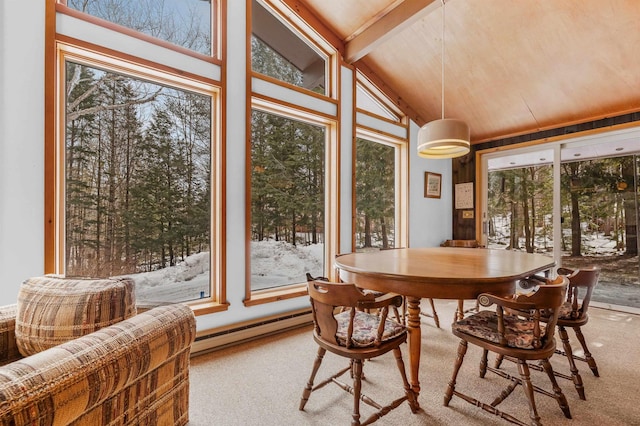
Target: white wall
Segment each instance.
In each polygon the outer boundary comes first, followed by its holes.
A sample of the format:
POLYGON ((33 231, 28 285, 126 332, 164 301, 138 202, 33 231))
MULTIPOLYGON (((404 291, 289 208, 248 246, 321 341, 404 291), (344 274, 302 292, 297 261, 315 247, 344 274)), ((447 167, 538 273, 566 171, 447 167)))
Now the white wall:
MULTIPOLYGON (((44 273, 44 169, 44 1, 0 0, 0 287, 0 306, 15 302, 19 286, 23 279, 44 273)), ((244 102, 246 88, 244 74, 246 56, 244 52, 245 20, 245 1, 229 1, 228 6, 229 19, 228 36, 227 113, 226 117, 227 131, 227 293, 230 306, 228 311, 198 318, 198 330, 205 329, 300 308, 308 304, 306 296, 247 308, 243 305, 245 274, 245 167, 246 113, 244 102)), ((451 160, 423 160, 416 155, 417 125, 411 126, 410 170, 410 246, 435 246, 451 236, 451 160), (426 169, 443 175, 441 199, 423 199, 423 176, 426 169)), ((341 160, 344 171, 341 183, 343 191, 350 191, 350 164, 346 154, 351 152, 352 117, 349 113, 341 130, 343 143, 341 160)), ((341 220, 341 251, 350 248, 351 196, 342 193, 341 220)), ((353 73, 344 69, 343 94, 351 95, 353 73)), ((342 112, 347 111, 349 101, 342 98, 342 112)))
POLYGON ((20 283, 27 277, 42 274, 44 270, 44 166, 44 28, 45 1, 1 0, 0 5, 0 289, 0 306, 15 302, 20 283))
POLYGON ((443 241, 451 238, 452 234, 452 164, 452 160, 437 160, 421 158, 417 154, 417 134, 419 127, 412 121, 410 131, 410 190, 409 201, 410 205, 409 216, 409 247, 431 247, 438 246, 443 241), (424 197, 424 171, 434 172, 442 174, 442 194, 440 199, 424 197))

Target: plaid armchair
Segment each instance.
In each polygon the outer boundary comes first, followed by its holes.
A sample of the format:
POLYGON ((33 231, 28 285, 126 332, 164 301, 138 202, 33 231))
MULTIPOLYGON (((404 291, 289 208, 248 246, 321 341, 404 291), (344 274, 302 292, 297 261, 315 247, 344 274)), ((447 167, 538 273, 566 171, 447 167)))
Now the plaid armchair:
MULTIPOLYGON (((101 319, 78 337, 69 336, 66 341, 26 356, 21 353, 20 338, 27 339, 27 350, 33 349, 39 332, 44 337, 61 339, 55 328, 59 326, 63 335, 68 331, 76 334, 79 328, 60 324, 66 317, 59 314, 68 298, 55 299, 67 290, 61 289, 68 284, 58 278, 40 277, 36 287, 28 287, 28 295, 37 287, 38 297, 30 298, 21 292, 18 305, 0 307, 0 419, 0 425, 134 425, 143 424, 186 425, 188 421, 190 347, 195 337, 195 316, 188 306, 177 304, 157 307, 141 313, 102 327, 106 308, 122 313, 116 305, 120 302, 135 300, 126 296, 113 298, 113 279, 107 293, 98 291, 85 312, 71 316, 84 329, 91 318, 101 319), (46 313, 31 315, 39 308, 58 313, 56 323, 49 326, 30 327, 23 323, 25 319, 47 317, 46 313), (16 322, 31 336, 16 336, 16 322)), ((90 285, 96 282, 83 282, 90 285)))

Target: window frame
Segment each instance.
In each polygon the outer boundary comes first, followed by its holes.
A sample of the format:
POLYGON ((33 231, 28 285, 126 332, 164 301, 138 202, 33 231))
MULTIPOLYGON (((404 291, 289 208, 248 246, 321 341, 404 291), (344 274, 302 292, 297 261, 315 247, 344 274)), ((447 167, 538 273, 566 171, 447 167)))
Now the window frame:
POLYGON ((307 295, 306 282, 268 289, 252 291, 251 284, 251 177, 251 111, 255 109, 326 127, 325 174, 325 245, 324 250, 326 275, 333 277, 332 260, 338 252, 340 231, 339 198, 340 173, 339 150, 340 145, 339 130, 340 113, 338 104, 339 82, 340 78, 338 52, 335 47, 331 44, 292 9, 287 0, 257 0, 264 8, 278 19, 297 36, 326 56, 326 96, 253 71, 251 60, 252 14, 252 0, 246 0, 247 19, 246 40, 246 73, 247 77, 246 128, 246 161, 245 228, 247 232, 245 238, 245 294, 244 305, 249 307, 307 295))
MULTIPOLYGON (((250 111, 256 110, 263 112, 325 128, 325 172, 324 253, 324 271, 326 276, 331 268, 331 259, 335 258, 338 236, 338 172, 338 167, 331 167, 332 164, 338 165, 338 125, 336 119, 323 115, 316 114, 280 104, 258 97, 253 97, 250 111)), ((251 176, 251 123, 249 122, 247 140, 247 161, 246 222, 247 235, 246 252, 246 259, 245 306, 252 306, 302 296, 307 294, 306 282, 297 283, 259 290, 251 290, 251 231, 251 197, 252 193, 251 176)))
MULTIPOLYGON (((180 90, 185 90, 211 97, 211 164, 210 269, 210 297, 183 302, 193 308, 197 315, 227 310, 225 281, 226 271, 224 266, 225 250, 225 220, 223 212, 225 208, 224 182, 225 168, 223 141, 225 131, 223 118, 224 114, 222 101, 223 89, 221 82, 190 72, 182 72, 173 67, 154 62, 61 34, 56 31, 56 21, 59 14, 82 15, 82 21, 94 21, 83 14, 53 0, 47 2, 46 15, 47 28, 46 32, 45 129, 45 245, 44 249, 45 273, 63 274, 65 269, 65 154, 66 134, 65 65, 67 60, 84 65, 141 79, 180 90)), ((167 42, 153 43, 183 54, 185 49, 167 42)), ((217 62, 210 57, 189 51, 199 59, 209 63, 217 62)))

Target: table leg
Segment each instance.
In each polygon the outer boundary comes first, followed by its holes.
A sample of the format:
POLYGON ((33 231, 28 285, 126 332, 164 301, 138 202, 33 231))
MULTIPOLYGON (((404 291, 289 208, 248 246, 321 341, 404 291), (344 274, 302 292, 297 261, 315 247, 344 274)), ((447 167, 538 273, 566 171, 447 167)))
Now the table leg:
POLYGON ((421 338, 420 315, 420 298, 411 297, 407 297, 408 313, 407 323, 409 335, 408 344, 409 348, 410 382, 412 388, 416 395, 416 400, 419 395, 420 390, 419 375, 419 370, 421 350, 421 338))

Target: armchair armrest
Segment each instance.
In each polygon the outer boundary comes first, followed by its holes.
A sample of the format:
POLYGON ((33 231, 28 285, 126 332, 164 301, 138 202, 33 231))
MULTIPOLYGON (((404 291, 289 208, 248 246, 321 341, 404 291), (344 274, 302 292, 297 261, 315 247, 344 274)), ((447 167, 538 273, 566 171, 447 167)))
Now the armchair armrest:
POLYGON ((140 418, 158 407, 148 401, 159 401, 179 383, 182 389, 177 391, 188 394, 188 364, 190 348, 195 336, 195 318, 191 309, 184 304, 158 307, 115 324, 25 358, 11 367, 11 372, 0 373, 0 423, 30 424, 36 418, 43 424, 69 424, 83 416, 82 424, 97 424, 102 415, 125 418, 140 418), (115 400, 108 413, 104 412, 103 403, 109 399, 115 400), (125 398, 120 392, 129 392, 125 398), (128 403, 129 395, 133 397, 128 403))
POLYGON ((18 350, 15 337, 15 324, 17 305, 14 304, 0 307, 0 365, 4 365, 14 361, 22 357, 18 350))

